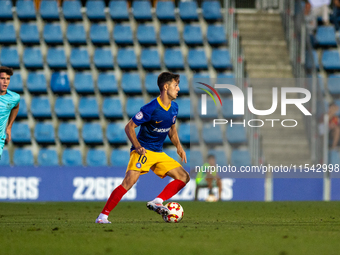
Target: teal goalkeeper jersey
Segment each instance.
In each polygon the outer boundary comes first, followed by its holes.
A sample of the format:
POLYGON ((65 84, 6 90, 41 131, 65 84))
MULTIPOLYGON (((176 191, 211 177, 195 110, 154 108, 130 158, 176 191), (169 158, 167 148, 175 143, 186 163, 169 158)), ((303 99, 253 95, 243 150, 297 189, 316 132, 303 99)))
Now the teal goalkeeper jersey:
POLYGON ((0 95, 0 139, 5 139, 6 137, 6 127, 9 116, 12 109, 19 103, 20 99, 20 95, 12 91, 8 90, 7 89, 7 93, 4 95, 0 95))

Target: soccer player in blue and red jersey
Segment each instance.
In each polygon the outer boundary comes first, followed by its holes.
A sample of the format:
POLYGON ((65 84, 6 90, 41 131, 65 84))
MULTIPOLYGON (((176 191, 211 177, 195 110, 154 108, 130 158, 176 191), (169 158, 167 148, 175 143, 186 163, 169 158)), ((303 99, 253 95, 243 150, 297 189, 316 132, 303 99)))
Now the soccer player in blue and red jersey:
POLYGON ((1 65, 0 70, 0 160, 2 155, 4 144, 5 146, 5 141, 8 142, 11 140, 11 128, 19 110, 19 106, 20 96, 16 93, 8 89, 9 84, 10 82, 10 78, 13 74, 13 70, 10 68, 1 65))
POLYGON ((162 215, 167 215, 169 211, 163 204, 163 201, 168 200, 182 189, 190 179, 189 175, 179 163, 161 151, 166 137, 168 135, 173 144, 176 146, 178 154, 185 163, 187 162, 186 155, 180 143, 175 125, 178 112, 178 105, 173 101, 177 98, 179 90, 179 75, 168 72, 163 72, 158 77, 158 84, 160 91, 160 96, 142 107, 138 113, 133 117, 125 127, 125 131, 132 144, 129 161, 125 177, 121 185, 116 188, 111 194, 104 208, 96 220, 95 223, 111 223, 108 219, 109 214, 119 202, 123 196, 137 181, 141 174, 146 174, 150 169, 157 175, 162 178, 169 176, 175 180, 170 182, 158 196, 153 200, 147 203, 148 208, 162 215), (140 131, 136 137, 135 130, 137 126, 141 126, 140 131))

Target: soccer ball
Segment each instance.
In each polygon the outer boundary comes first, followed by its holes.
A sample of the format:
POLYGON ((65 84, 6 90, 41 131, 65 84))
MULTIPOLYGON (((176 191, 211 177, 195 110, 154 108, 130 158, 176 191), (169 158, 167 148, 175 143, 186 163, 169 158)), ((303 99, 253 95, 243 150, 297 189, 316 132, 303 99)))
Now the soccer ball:
POLYGON ((165 205, 165 207, 167 207, 170 211, 170 212, 167 216, 163 216, 163 220, 166 222, 173 223, 177 223, 181 221, 183 217, 184 213, 183 207, 178 203, 176 202, 170 202, 165 205))

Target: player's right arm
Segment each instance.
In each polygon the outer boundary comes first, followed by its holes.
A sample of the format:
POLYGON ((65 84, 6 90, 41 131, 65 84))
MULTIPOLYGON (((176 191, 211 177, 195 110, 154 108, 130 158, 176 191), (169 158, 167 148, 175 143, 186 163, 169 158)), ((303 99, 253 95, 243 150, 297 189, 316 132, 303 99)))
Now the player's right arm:
POLYGON ((135 128, 138 127, 133 121, 131 118, 130 120, 125 127, 125 132, 127 136, 133 145, 135 149, 136 152, 140 155, 145 155, 146 151, 146 149, 140 145, 139 141, 138 140, 135 132, 135 128))

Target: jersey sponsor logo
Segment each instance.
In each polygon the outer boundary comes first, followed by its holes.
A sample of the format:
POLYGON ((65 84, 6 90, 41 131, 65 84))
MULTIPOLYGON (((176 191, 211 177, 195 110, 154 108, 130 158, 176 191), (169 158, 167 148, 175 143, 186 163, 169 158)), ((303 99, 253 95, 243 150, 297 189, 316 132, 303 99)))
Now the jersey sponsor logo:
POLYGON ((136 166, 139 170, 140 169, 142 165, 139 161, 138 163, 137 161, 136 166))
POLYGON ((155 128, 153 131, 160 133, 165 133, 169 131, 171 129, 169 128, 155 128))
POLYGON ((135 115, 135 117, 137 120, 141 120, 143 117, 143 113, 141 111, 139 112, 135 115))
POLYGON ((157 124, 162 122, 163 120, 159 121, 154 122, 157 124))
POLYGON ((174 124, 176 120, 176 116, 174 116, 172 120, 172 121, 174 124))

